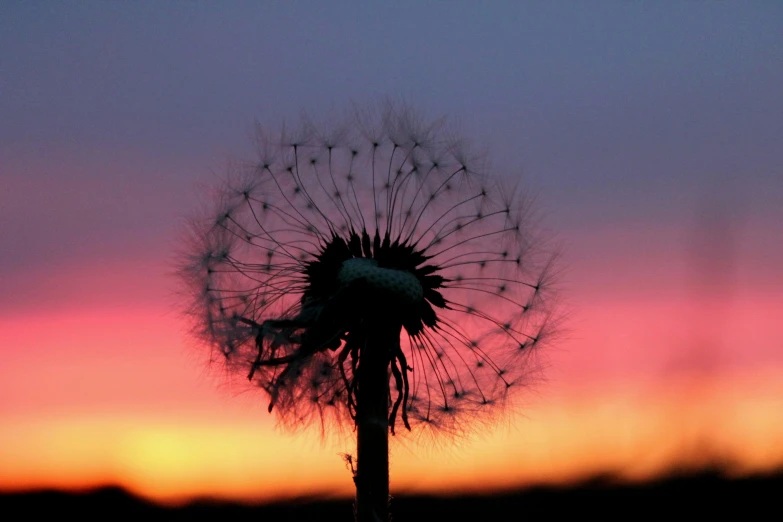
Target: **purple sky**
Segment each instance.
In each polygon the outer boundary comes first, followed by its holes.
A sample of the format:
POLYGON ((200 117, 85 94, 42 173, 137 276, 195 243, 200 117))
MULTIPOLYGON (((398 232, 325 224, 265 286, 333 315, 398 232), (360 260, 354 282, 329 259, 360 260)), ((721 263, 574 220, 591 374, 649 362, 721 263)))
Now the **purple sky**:
POLYGON ((563 240, 571 269, 568 282, 582 299, 623 294, 638 298, 676 294, 689 257, 688 248, 706 213, 719 213, 731 234, 717 231, 716 258, 731 256, 732 285, 752 281, 773 291, 781 288, 783 189, 783 4, 775 2, 610 2, 570 5, 545 2, 473 4, 400 2, 391 7, 361 3, 315 3, 3 2, 0 6, 0 263, 7 291, 0 293, 0 314, 106 302, 161 302, 171 294, 166 264, 177 241, 178 220, 196 206, 201 182, 209 182, 229 158, 252 157, 251 131, 254 120, 276 125, 285 119, 296 121, 303 109, 318 116, 353 101, 368 102, 387 95, 403 97, 430 113, 454 115, 464 132, 489 148, 495 165, 538 190, 545 221, 563 240), (122 267, 124 276, 111 278, 122 267))

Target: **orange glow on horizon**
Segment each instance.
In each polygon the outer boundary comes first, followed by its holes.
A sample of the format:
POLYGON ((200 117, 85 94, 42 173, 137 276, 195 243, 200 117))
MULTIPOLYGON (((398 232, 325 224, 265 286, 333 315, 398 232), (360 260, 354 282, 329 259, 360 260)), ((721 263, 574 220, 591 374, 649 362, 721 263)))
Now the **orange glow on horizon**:
MULTIPOLYGON (((77 490, 115 483, 160 502, 181 502, 200 495, 250 501, 314 494, 352 495, 352 477, 338 453, 354 451, 352 439, 321 445, 313 432, 295 436, 278 433, 258 393, 236 394, 206 375, 203 358, 187 348, 179 320, 162 309, 111 310, 83 309, 49 314, 44 329, 38 317, 24 316, 0 321, 0 346, 8 347, 0 373, 0 491, 15 491, 46 487, 77 490)), ((393 492, 489 491, 542 483, 568 483, 608 471, 628 480, 646 480, 676 467, 698 468, 718 462, 737 474, 770 471, 783 466, 783 367, 756 364, 672 370, 664 365, 649 373, 653 354, 667 361, 656 338, 647 338, 646 332, 654 327, 677 340, 675 348, 688 341, 691 330, 685 325, 659 323, 664 310, 675 318, 679 311, 669 303, 603 305, 599 314, 583 314, 580 338, 553 351, 553 381, 536 389, 521 414, 489 434, 456 441, 416 441, 413 436, 392 442, 391 477, 393 492), (603 368, 596 360, 601 349, 603 368)), ((782 330, 771 320, 770 303, 764 303, 764 312, 745 309, 733 315, 734 327, 724 342, 743 335, 770 344, 757 350, 763 356, 770 353, 782 330)))
MULTIPOLYGON (((696 469, 717 463, 729 463, 728 473, 743 474, 771 471, 783 466, 783 416, 780 411, 783 382, 775 372, 761 378, 757 374, 712 397, 711 408, 705 412, 699 405, 704 389, 693 381, 635 398, 599 393, 562 396, 543 407, 535 408, 512 428, 501 428, 492 435, 457 442, 456 448, 419 446, 409 439, 392 443, 392 491, 451 493, 457 491, 487 492, 541 483, 563 484, 610 472, 631 481, 651 479, 676 467, 696 469)), ((104 415, 46 417, 35 420, 9 418, 0 433, 0 490, 23 490, 46 487, 76 490, 117 483, 138 494, 165 503, 177 503, 201 496, 247 501, 266 500, 312 494, 352 495, 352 480, 338 453, 353 450, 351 443, 322 445, 304 435, 290 436, 277 432, 269 423, 246 417, 212 422, 192 416, 171 420, 153 416, 104 415)))
MULTIPOLYGON (((608 471, 630 480, 650 479, 678 465, 695 469, 722 459, 733 465, 728 471, 740 474, 770 471, 783 465, 783 424, 777 399, 783 391, 780 379, 769 378, 756 394, 739 398, 729 392, 713 403, 725 419, 697 418, 683 399, 684 388, 670 391, 666 399, 640 402, 599 396, 555 405, 535 414, 512 430, 502 430, 493 436, 463 442, 458 449, 416 451, 415 445, 392 445, 392 490, 421 492, 488 491, 539 483, 568 483, 608 471)), ((183 419, 175 423, 149 418, 106 417, 54 417, 2 432, 0 439, 0 490, 21 490, 40 487, 79 489, 117 483, 139 494, 162 502, 179 502, 199 495, 251 501, 324 493, 351 496, 350 474, 339 460, 338 451, 277 433, 268 425, 256 422, 215 426, 196 419, 183 419)))

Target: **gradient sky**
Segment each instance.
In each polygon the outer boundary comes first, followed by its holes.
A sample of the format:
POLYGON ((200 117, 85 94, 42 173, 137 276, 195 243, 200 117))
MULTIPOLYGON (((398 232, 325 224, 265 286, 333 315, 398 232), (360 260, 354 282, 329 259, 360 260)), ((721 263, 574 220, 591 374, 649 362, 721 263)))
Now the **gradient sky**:
POLYGON ((628 2, 554 3, 396 2, 392 7, 366 3, 134 2, 6 2, 0 4, 0 457, 0 489, 89 486, 113 480, 155 498, 182 498, 199 493, 251 499, 316 491, 350 492, 351 478, 336 455, 351 448, 277 433, 259 397, 221 389, 185 336, 183 322, 174 309, 176 283, 169 274, 179 226, 231 158, 251 158, 254 120, 275 126, 306 111, 317 116, 388 95, 402 97, 431 114, 454 116, 464 133, 486 147, 498 172, 520 178, 538 194, 544 223, 562 243, 567 270, 560 282, 572 312, 569 337, 550 351, 546 380, 531 393, 528 408, 485 440, 461 442, 457 451, 406 442, 393 451, 392 490, 444 490, 569 480, 607 469, 641 479, 674 466, 720 459, 738 473, 783 466, 783 46, 782 2, 628 2))

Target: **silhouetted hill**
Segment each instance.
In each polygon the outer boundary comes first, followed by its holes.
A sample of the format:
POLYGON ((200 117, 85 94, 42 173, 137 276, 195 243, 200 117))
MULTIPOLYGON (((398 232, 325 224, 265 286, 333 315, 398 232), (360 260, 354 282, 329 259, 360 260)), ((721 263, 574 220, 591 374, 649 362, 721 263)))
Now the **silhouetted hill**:
MULTIPOLYGON (((488 496, 472 495, 449 497, 421 496, 398 496, 391 501, 394 522, 436 521, 441 522, 523 520, 549 520, 567 516, 606 520, 622 520, 653 517, 671 517, 678 520, 688 516, 705 517, 739 516, 744 520, 766 519, 783 521, 783 470, 775 474, 737 479, 728 479, 715 472, 673 477, 643 484, 617 484, 610 478, 600 478, 572 487, 539 487, 488 496)), ((105 488, 82 494, 47 491, 0 495, 0 512, 5 521, 27 520, 48 517, 55 519, 77 517, 79 521, 90 520, 134 519, 145 522, 215 520, 223 522, 257 520, 265 522, 300 521, 353 521, 352 500, 329 500, 313 498, 254 506, 217 501, 198 501, 179 508, 162 507, 135 497, 119 488, 105 488)))

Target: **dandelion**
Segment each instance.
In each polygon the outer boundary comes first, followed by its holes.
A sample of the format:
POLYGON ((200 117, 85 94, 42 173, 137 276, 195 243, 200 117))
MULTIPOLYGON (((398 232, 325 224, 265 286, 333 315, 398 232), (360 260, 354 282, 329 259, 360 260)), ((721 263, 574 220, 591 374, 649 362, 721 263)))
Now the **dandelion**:
POLYGON ((356 520, 388 520, 388 436, 419 431, 462 433, 482 419, 492 419, 529 380, 537 349, 555 331, 550 287, 554 264, 534 228, 529 199, 492 178, 481 158, 447 133, 442 122, 424 121, 407 108, 390 106, 376 113, 359 115, 324 130, 306 122, 294 132, 258 133, 259 159, 254 165, 236 166, 216 195, 217 205, 211 215, 194 220, 182 273, 191 299, 189 311, 197 334, 230 369, 245 377, 265 392, 269 408, 287 428, 318 426, 324 433, 346 426, 356 429, 356 520))

